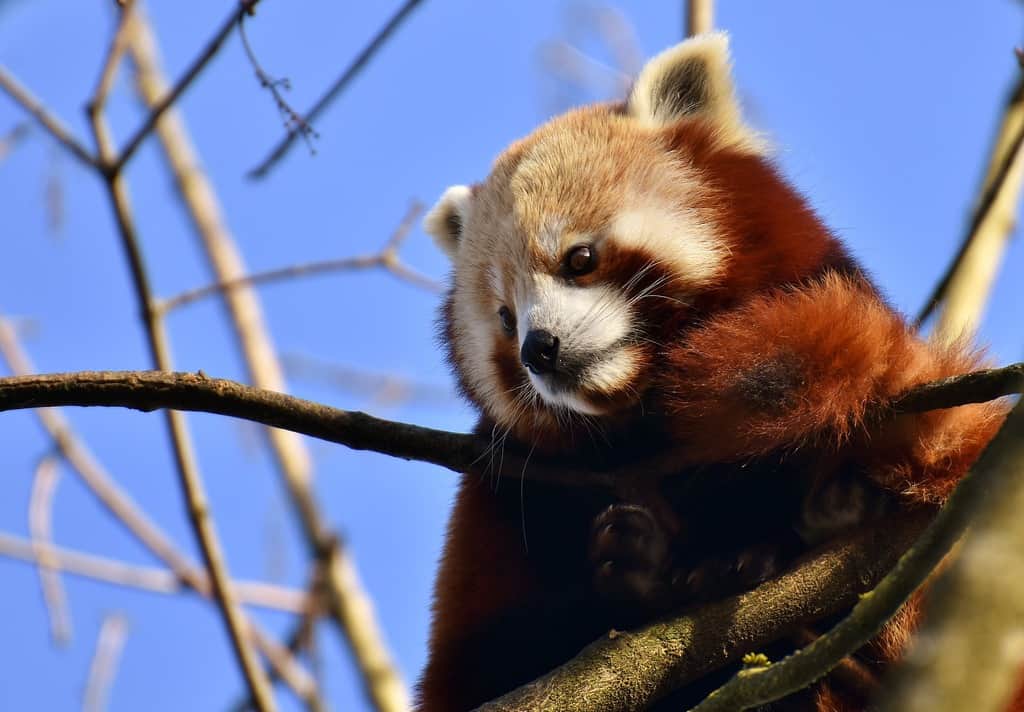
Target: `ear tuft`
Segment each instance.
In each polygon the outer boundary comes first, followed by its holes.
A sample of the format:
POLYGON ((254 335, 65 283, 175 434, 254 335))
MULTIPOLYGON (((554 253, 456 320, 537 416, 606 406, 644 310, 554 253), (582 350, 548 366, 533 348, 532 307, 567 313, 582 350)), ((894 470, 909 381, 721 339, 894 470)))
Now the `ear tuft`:
POLYGON ((424 229, 432 236, 435 242, 450 258, 454 258, 457 252, 468 212, 472 192, 469 187, 462 185, 456 185, 448 188, 442 195, 438 202, 426 215, 423 220, 424 229))
POLYGON ((702 118, 713 124, 721 144, 757 153, 763 152, 765 148, 762 138, 742 122, 732 77, 728 35, 723 32, 714 32, 696 36, 666 50, 649 61, 642 70, 633 88, 628 103, 629 113, 644 124, 652 127, 667 126, 687 118, 702 118))

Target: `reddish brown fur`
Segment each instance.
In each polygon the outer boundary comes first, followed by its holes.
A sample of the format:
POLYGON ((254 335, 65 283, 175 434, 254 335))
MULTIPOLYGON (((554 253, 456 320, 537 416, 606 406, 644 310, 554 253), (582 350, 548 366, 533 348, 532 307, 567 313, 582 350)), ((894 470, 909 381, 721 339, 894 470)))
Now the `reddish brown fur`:
MULTIPOLYGON (((888 400, 913 385, 977 368, 979 358, 968 350, 924 342, 891 310, 803 200, 762 157, 714 148, 709 128, 698 121, 684 121, 661 134, 665 149, 699 168, 712 189, 702 196, 701 209, 713 215, 732 251, 722 281, 682 304, 646 302, 644 312, 663 347, 646 350, 642 402, 605 426, 610 449, 624 459, 659 440, 689 445, 679 470, 697 466, 792 461, 823 479, 851 471, 908 505, 941 503, 999 426, 1005 409, 999 403, 884 418, 882 408, 888 400), (638 441, 638 431, 655 433, 638 441)), ((618 620, 587 594, 588 572, 572 552, 583 549, 589 520, 608 502, 587 494, 506 482, 495 492, 474 476, 465 478, 458 494, 437 585, 430 660, 419 689, 422 712, 457 712, 477 705, 544 672, 618 620)), ((919 618, 919 601, 915 598, 859 656, 880 669, 899 656, 919 618)), ((862 709, 835 687, 823 685, 785 709, 849 712, 862 709)), ((592 278, 622 284, 649 256, 609 252, 592 278)), ((527 422, 513 435, 528 445, 540 429, 548 431, 547 448, 580 447, 551 417, 527 422)), ((513 352, 498 342, 494 356, 506 390, 523 381, 513 352)), ((450 357, 458 374, 462 358, 449 337, 450 357)), ((1014 709, 1024 710, 1024 688, 1014 709)), ((776 473, 777 465, 751 471, 776 473)))

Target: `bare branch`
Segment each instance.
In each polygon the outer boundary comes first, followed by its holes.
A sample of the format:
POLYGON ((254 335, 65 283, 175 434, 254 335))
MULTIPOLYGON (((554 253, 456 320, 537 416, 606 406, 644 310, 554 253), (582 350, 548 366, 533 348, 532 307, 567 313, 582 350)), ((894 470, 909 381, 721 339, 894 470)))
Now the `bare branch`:
POLYGON ((101 626, 85 689, 83 707, 83 712, 103 712, 106 708, 110 690, 117 670, 128 629, 127 619, 121 613, 114 613, 106 616, 101 626))
MULTIPOLYGON (((214 597, 218 604, 240 667, 252 693, 257 709, 261 712, 271 712, 276 706, 266 676, 249 644, 247 625, 237 604, 196 461, 190 435, 182 412, 168 410, 164 416, 190 521, 201 549, 212 586, 214 597)), ((123 250, 128 260, 137 303, 140 309, 153 366, 163 371, 171 370, 170 352, 163 320, 155 308, 156 304, 138 237, 123 175, 119 169, 126 157, 115 158, 112 142, 101 107, 93 106, 90 117, 101 161, 106 166, 113 166, 112 170, 104 170, 105 183, 115 218, 123 250)), ((183 81, 151 115, 153 124, 189 82, 183 81)), ((250 9, 256 0, 241 5, 236 14, 250 9)), ((205 64, 205 60, 195 63, 193 77, 205 64)), ((221 42, 213 42, 208 56, 212 56, 221 42)))
POLYGON ((131 25, 135 16, 135 0, 126 0, 122 6, 117 29, 113 37, 105 59, 101 73, 86 113, 93 113, 101 111, 105 108, 107 99, 113 87, 122 58, 127 47, 127 41, 133 29, 131 25))
POLYGON ((245 52, 261 86, 270 92, 274 100, 279 113, 284 120, 284 128, 290 133, 294 131, 303 138, 311 154, 316 154, 313 140, 319 138, 319 134, 315 130, 302 116, 295 111, 282 95, 281 90, 291 90, 290 81, 286 78, 273 78, 265 72, 257 59, 248 39, 245 29, 245 20, 243 15, 239 22, 239 32, 245 52))
POLYGON ((402 280, 433 292, 442 292, 442 286, 437 282, 405 266, 397 255, 397 248, 424 209, 420 203, 413 203, 402 222, 392 235, 385 247, 377 254, 302 263, 281 268, 224 279, 218 282, 183 292, 160 302, 158 309, 163 314, 188 304, 218 294, 236 290, 240 287, 257 285, 333 272, 344 272, 378 268, 386 270, 402 280))
POLYGON ((886 573, 927 524, 928 513, 923 513, 886 520, 869 530, 830 542, 811 557, 784 574, 747 593, 693 609, 682 614, 629 632, 614 631, 588 646, 573 659, 544 676, 478 708, 478 712, 540 712, 550 710, 565 712, 622 712, 643 709, 666 694, 740 659, 744 653, 762 648, 808 624, 845 610, 886 573))
POLYGON ((687 5, 687 15, 685 32, 685 36, 690 37, 712 31, 714 28, 714 4, 713 0, 688 0, 687 5))
MULTIPOLYGON (((356 411, 346 411, 276 392, 249 387, 230 380, 210 378, 202 374, 143 371, 120 372, 84 372, 0 378, 0 411, 63 405, 123 407, 146 411, 167 408, 232 416, 277 427, 360 450, 370 450, 395 457, 432 463, 460 473, 486 469, 481 460, 491 443, 488 438, 449 432, 378 418, 356 411)), ((1004 368, 968 374, 941 382, 941 386, 923 385, 929 396, 915 403, 916 388, 894 401, 905 412, 979 402, 1022 391, 1023 363, 1004 368), (974 383, 974 389, 966 392, 959 391, 963 382, 974 383), (944 395, 956 392, 956 402, 944 395)), ((618 478, 614 469, 581 468, 567 461, 534 457, 526 469, 525 454, 508 447, 500 474, 569 485, 614 486, 618 478)), ((678 469, 678 458, 669 452, 643 462, 630 464, 629 471, 665 475, 678 469)))
MULTIPOLYGON (((962 710, 1005 710, 1020 684, 1019 674, 1024 657, 1019 624, 1024 617, 1024 521, 1021 517, 1024 498, 1024 407, 1019 404, 973 471, 977 501, 965 506, 964 520, 972 524, 954 562, 939 578, 928 598, 925 622, 884 696, 880 697, 880 709, 890 712, 958 712, 962 710)), ((947 508, 961 503, 951 501, 947 508)))
MULTIPOLYGON (((188 586, 198 594, 208 599, 212 597, 212 590, 205 572, 177 550, 167 535, 146 516, 105 470, 83 442, 77 438, 60 411, 54 408, 40 408, 33 411, 60 453, 79 475, 86 486, 114 518, 121 523, 151 552, 170 567, 176 579, 188 586)), ((20 345, 15 329, 4 319, 0 317, 0 352, 14 373, 25 375, 36 371, 20 345)), ((254 641, 275 666, 282 656, 269 651, 270 637, 261 634, 256 625, 249 623, 249 629, 254 641)), ((282 679, 289 680, 282 672, 282 679)))
POLYGON ((58 571, 59 566, 47 550, 52 538, 52 504, 60 473, 57 460, 49 453, 40 460, 36 470, 29 507, 29 528, 32 539, 32 545, 38 565, 41 588, 50 620, 51 638, 56 645, 64 647, 70 642, 72 634, 70 611, 58 571))
MULTIPOLYGON (((244 262, 223 216, 214 190, 204 173, 197 168, 199 161, 189 140, 183 120, 171 109, 156 129, 178 189, 212 269, 221 284, 236 282, 221 292, 251 379, 259 387, 279 391, 288 390, 255 292, 250 285, 240 283, 246 272, 244 262)), ((334 555, 336 541, 319 511, 311 486, 310 458, 301 440, 294 433, 268 428, 268 440, 301 525, 309 552, 318 559, 328 557, 326 590, 331 602, 331 613, 349 644, 364 681, 369 699, 378 709, 396 712, 409 708, 409 697, 371 611, 362 608, 361 630, 372 632, 359 637, 349 630, 347 609, 365 597, 353 577, 345 577, 341 564, 354 567, 344 551, 334 555)), ((142 22, 132 41, 131 52, 137 68, 138 89, 145 103, 153 107, 167 91, 160 64, 156 42, 147 24, 142 22)), ((393 255, 408 229, 408 225, 396 231, 382 254, 393 255)), ((305 697, 307 704, 316 709, 323 705, 317 697, 305 697)))
POLYGON ((1001 261, 1009 235, 1013 227, 1024 174, 1024 162, 1021 158, 1021 147, 1024 142, 1024 75, 1018 79, 1005 109, 992 150, 986 175, 980 189, 980 195, 965 236, 958 251, 915 320, 915 326, 921 327, 941 304, 946 304, 934 331, 948 339, 973 332, 982 313, 1001 261))
POLYGON ((31 115, 57 141, 81 162, 90 167, 97 168, 99 164, 96 158, 76 139, 62 122, 56 118, 24 87, 2 66, 0 66, 0 88, 31 115))
MULTIPOLYGON (((0 533, 0 556, 6 557, 40 565, 44 562, 50 569, 72 575, 106 582, 115 585, 169 595, 181 594, 191 587, 171 570, 133 565, 111 559, 57 547, 45 542, 27 541, 5 533, 0 533)), ((236 580, 232 583, 241 602, 253 606, 303 615, 312 604, 305 592, 268 583, 236 580)), ((202 584, 208 588, 208 581, 202 584)))
MULTIPOLYGON (((971 471, 960 483, 938 515, 912 547, 869 595, 863 596, 845 619, 828 633, 810 645, 776 664, 744 670, 695 708, 693 712, 738 712, 777 700, 806 687, 822 677, 843 658, 867 643, 935 569, 971 524, 980 524, 985 520, 977 516, 993 498, 1019 506, 1022 500, 1005 494, 1016 490, 1024 495, 1024 485, 1012 486, 1024 461, 1024 402, 1020 402, 1010 414, 1000 431, 985 450, 971 471)), ((957 668, 965 663, 964 657, 979 656, 991 663, 1004 653, 989 639, 971 641, 973 645, 958 648, 960 655, 947 648, 932 647, 933 655, 950 656, 957 668), (994 651, 986 657, 981 648, 994 651)), ((976 706, 980 709, 996 709, 979 703, 978 690, 973 682, 958 703, 947 706, 938 705, 939 698, 952 702, 951 693, 958 683, 945 683, 945 693, 936 690, 935 703, 913 708, 950 712, 976 706)), ((913 709, 891 699, 891 710, 913 709)), ((1016 613, 1024 613, 1020 598, 1011 606, 1016 613)), ((1018 671, 1021 656, 1018 652, 1012 672, 1018 671)), ((922 678, 920 683, 939 684, 937 680, 922 678)), ((1000 626, 1016 618, 998 618, 1000 626)), ((1024 567, 1017 554, 1017 569, 1024 567)), ((908 695, 913 694, 909 688, 903 688, 908 695)))
POLYGON ((117 175, 131 158, 142 142, 152 131, 161 117, 181 96, 218 52, 236 24, 247 14, 252 14, 260 0, 239 0, 237 8, 232 11, 203 50, 168 92, 154 107, 142 124, 127 142, 116 158, 112 157, 110 172, 117 175))
MULTIPOLYGON (((319 114, 332 103, 365 68, 373 58, 422 0, 407 0, 403 4, 366 46, 305 115, 303 121, 309 124, 314 123, 319 114)), ((263 178, 269 171, 288 151, 299 134, 294 128, 277 144, 268 157, 249 173, 250 178, 263 178)))

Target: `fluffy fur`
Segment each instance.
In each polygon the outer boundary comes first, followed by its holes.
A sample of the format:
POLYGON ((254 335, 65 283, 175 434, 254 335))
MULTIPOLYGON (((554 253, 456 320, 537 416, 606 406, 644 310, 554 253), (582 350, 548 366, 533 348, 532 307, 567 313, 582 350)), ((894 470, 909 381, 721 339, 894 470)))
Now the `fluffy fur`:
MULTIPOLYGON (((923 341, 896 315, 840 244, 766 158, 763 140, 740 121, 724 34, 690 40, 658 56, 644 68, 626 104, 585 107, 555 119, 504 151, 483 183, 449 189, 426 219, 427 228, 453 261, 453 283, 444 307, 442 339, 463 393, 480 410, 479 432, 491 434, 497 453, 509 437, 524 447, 586 461, 613 460, 627 465, 662 450, 678 453, 678 471, 659 492, 637 492, 627 501, 602 493, 525 483, 514 488, 465 477, 457 497, 438 578, 429 661, 420 684, 419 709, 428 712, 468 710, 540 675, 610 628, 632 625, 688 602, 720 596, 761 582, 820 540, 894 507, 939 505, 997 429, 1005 409, 989 403, 917 415, 882 417, 880 405, 909 386, 976 368, 979 358, 967 349, 923 341)), ((918 618, 915 600, 860 654, 875 672, 899 655, 918 618)), ((863 696, 828 681, 782 703, 781 710, 862 710, 863 696)), ((704 693, 707 684, 679 692, 672 706, 704 693)))

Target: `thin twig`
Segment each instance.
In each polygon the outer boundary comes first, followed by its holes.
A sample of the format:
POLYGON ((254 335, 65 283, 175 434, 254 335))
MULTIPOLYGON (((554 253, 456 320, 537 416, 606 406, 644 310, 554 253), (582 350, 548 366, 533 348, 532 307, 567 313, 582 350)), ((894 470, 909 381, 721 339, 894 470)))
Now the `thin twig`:
POLYGON ((105 617, 101 626, 84 693, 83 712, 102 712, 106 709, 111 686, 115 677, 128 630, 127 620, 122 613, 112 613, 105 617))
MULTIPOLYGON (((208 599, 212 598, 212 588, 204 571, 179 552, 168 536, 151 520, 140 509, 118 485, 84 443, 75 434, 59 410, 55 408, 38 408, 33 411, 57 449, 78 475, 86 487, 118 522, 124 525, 140 543, 171 569, 176 579, 189 587, 199 595, 208 599)), ((0 354, 15 374, 28 375, 36 370, 18 340, 16 330, 7 320, 0 318, 0 354)), ((275 667, 282 656, 270 649, 269 636, 262 635, 256 625, 250 622, 249 628, 254 642, 275 667)), ((282 679, 289 680, 282 673, 282 679)))
POLYGON ((89 113, 101 111, 105 108, 106 102, 113 87, 122 58, 127 47, 127 41, 133 30, 131 26, 135 16, 136 0, 125 0, 120 13, 118 25, 105 58, 102 70, 87 111, 89 113))
POLYGON ((125 164, 129 161, 145 138, 150 134, 163 114, 176 102, 218 52, 236 24, 247 14, 252 14, 260 0, 239 0, 238 7, 232 11, 203 50, 163 98, 157 103, 141 125, 127 142, 115 159, 111 153, 110 171, 114 174, 119 173, 125 164))
POLYGON ((919 329, 942 303, 947 303, 935 331, 951 339, 972 331, 983 309, 1005 247, 1007 237, 1013 226, 1017 200, 1020 194, 1024 164, 1021 158, 1021 147, 1024 142, 1024 75, 1017 80, 1003 115, 999 131, 994 142, 987 172, 968 229, 956 254, 913 323, 919 329))
MULTIPOLYGON (((0 531, 0 556, 40 565, 44 564, 53 571, 105 582, 115 585, 169 595, 178 595, 190 589, 172 570, 130 564, 107 558, 57 547, 49 543, 25 540, 0 531)), ((308 595, 303 591, 263 582, 236 580, 233 584, 240 601, 246 605, 304 615, 311 605, 308 595)))
MULTIPOLYGON (((324 598, 324 578, 322 570, 323 566, 315 562, 313 580, 308 588, 307 597, 309 604, 301 617, 295 624, 291 633, 285 636, 286 647, 293 658, 299 654, 313 634, 313 630, 318 618, 324 614, 321 604, 324 598)), ((239 700, 228 708, 234 712, 246 712, 252 708, 251 698, 247 695, 242 695, 239 700)), ((280 668, 272 669, 270 678, 272 683, 281 679, 280 668)), ((309 707, 314 712, 325 709, 325 703, 318 700, 309 707)))
MULTIPOLYGON (((987 447, 968 475, 962 480, 932 523, 871 593, 862 597, 847 617, 824 636, 778 663, 744 670, 694 708, 694 712, 738 712, 777 700, 806 687, 822 677, 844 657, 866 644, 934 570, 970 525, 983 522, 977 516, 987 502, 1002 498, 1004 492, 1014 489, 1008 483, 1015 478, 1019 479, 1021 465, 1024 461, 1024 401, 1020 401, 1010 414, 1000 431, 987 447)), ((965 656, 979 654, 978 647, 961 650, 965 656)), ((892 710, 910 709, 893 700, 892 710)), ((962 705, 942 708, 948 710, 965 709, 962 705)), ((922 709, 940 709, 930 704, 922 709)), ((991 641, 979 641, 984 648, 991 641)), ((978 709, 995 709, 981 705, 978 709)))
MULTIPOLYGON (((244 277, 246 270, 242 256, 223 217, 215 191, 202 171, 181 117, 172 109, 160 121, 156 130, 180 195, 211 266, 220 283, 244 277)), ((341 577, 342 567, 333 563, 327 570, 329 584, 325 587, 331 601, 331 613, 349 644, 364 681, 369 698, 379 710, 396 711, 409 708, 408 696, 375 619, 365 609, 359 626, 374 633, 358 639, 346 626, 350 596, 356 602, 366 595, 350 586, 358 579, 341 577)), ((311 459, 302 441, 293 433, 272 428, 267 430, 268 440, 300 523, 310 554, 319 559, 332 554, 334 538, 319 510, 311 485, 311 459)), ((237 285, 221 292, 251 380, 257 387, 284 392, 287 387, 256 293, 249 285, 237 285)), ((146 22, 139 22, 139 31, 133 37, 131 52, 137 68, 137 83, 142 100, 151 108, 167 90, 160 64, 157 43, 146 22)), ((404 235, 399 230, 385 249, 386 254, 394 253, 404 235)), ((318 698, 306 696, 305 701, 310 708, 319 709, 324 705, 318 698)), ((339 560, 351 563, 346 552, 341 552, 339 560)))
MULTIPOLYGON (((264 671, 250 646, 246 624, 237 603, 196 462, 190 435, 182 412, 168 410, 164 416, 182 491, 185 497, 189 517, 211 581, 214 597, 218 604, 240 667, 260 712, 269 712, 277 708, 264 671)), ((106 188, 117 226, 122 248, 128 260, 137 304, 140 310, 153 366, 163 371, 171 370, 170 352, 164 323, 155 308, 155 300, 138 238, 123 176, 119 169, 127 155, 115 156, 109 129, 100 107, 94 107, 90 117, 101 163, 114 169, 104 172, 106 188)), ((188 81, 181 82, 162 105, 151 114, 153 124, 205 64, 204 59, 194 65, 188 81)), ((215 40, 208 49, 207 59, 213 55, 221 43, 215 40)), ((255 0, 233 13, 244 12, 255 0)))
POLYGON ((245 16, 239 20, 239 31, 244 50, 262 88, 266 89, 271 93, 279 113, 284 121, 284 128, 289 132, 295 131, 302 137, 312 156, 316 153, 313 140, 319 138, 319 134, 315 130, 302 116, 298 114, 284 98, 280 90, 291 90, 290 80, 286 78, 273 78, 264 71, 257 58, 250 44, 245 28, 245 16))
POLYGON ((29 124, 25 120, 14 125, 13 127, 0 137, 0 161, 4 160, 10 152, 26 138, 29 134, 29 124))
POLYGON ((94 168, 98 168, 98 161, 71 133, 63 123, 52 115, 45 107, 2 66, 0 66, 0 86, 10 97, 35 118, 38 123, 56 140, 85 165, 94 168))
MULTIPOLYGON (((422 0, 408 0, 403 4, 327 90, 304 116, 303 121, 309 124, 314 123, 320 113, 332 103, 361 72, 417 6, 421 4, 422 0)), ((249 173, 249 178, 264 178, 269 171, 288 151, 299 134, 294 128, 274 147, 268 157, 249 173)))
POLYGON ((685 36, 690 37, 712 31, 714 28, 714 4, 713 0, 688 0, 687 4, 685 36))
POLYGON ((32 539, 31 545, 35 553, 43 596, 50 620, 51 638, 56 645, 63 647, 70 643, 72 632, 70 611, 59 573, 59 564, 48 552, 48 546, 52 539, 52 516, 53 500, 59 480, 60 472, 57 459, 50 453, 39 460, 36 470, 29 507, 29 528, 32 539))
POLYGON ((183 292, 161 301, 158 307, 159 311, 165 314, 187 304, 218 294, 233 291, 242 286, 253 286, 320 274, 380 268, 388 271, 400 279, 433 292, 442 292, 442 286, 437 282, 405 266, 397 255, 398 246, 422 212, 422 204, 414 203, 384 249, 375 254, 302 263, 227 279, 183 292), (396 243, 395 236, 401 238, 396 243))
MULTIPOLYGON (((377 418, 357 411, 346 411, 276 392, 250 387, 230 380, 210 378, 203 374, 144 371, 122 372, 83 372, 0 378, 0 411, 67 405, 121 407, 145 411, 168 408, 225 415, 282 428, 359 450, 369 450, 400 458, 436 464, 459 473, 483 470, 487 465, 480 460, 490 445, 489 437, 461 434, 377 418)), ((921 411, 987 401, 1024 390, 1024 363, 947 379, 939 385, 924 384, 893 400, 902 412, 921 411), (928 397, 916 398, 920 388, 928 397)), ((614 486, 618 479, 616 469, 597 469, 597 464, 583 468, 568 461, 534 456, 526 468, 525 454, 507 447, 501 471, 495 475, 522 477, 575 486, 614 486)), ((663 476, 678 470, 678 457, 671 453, 660 454, 647 461, 629 463, 627 471, 663 476)))

